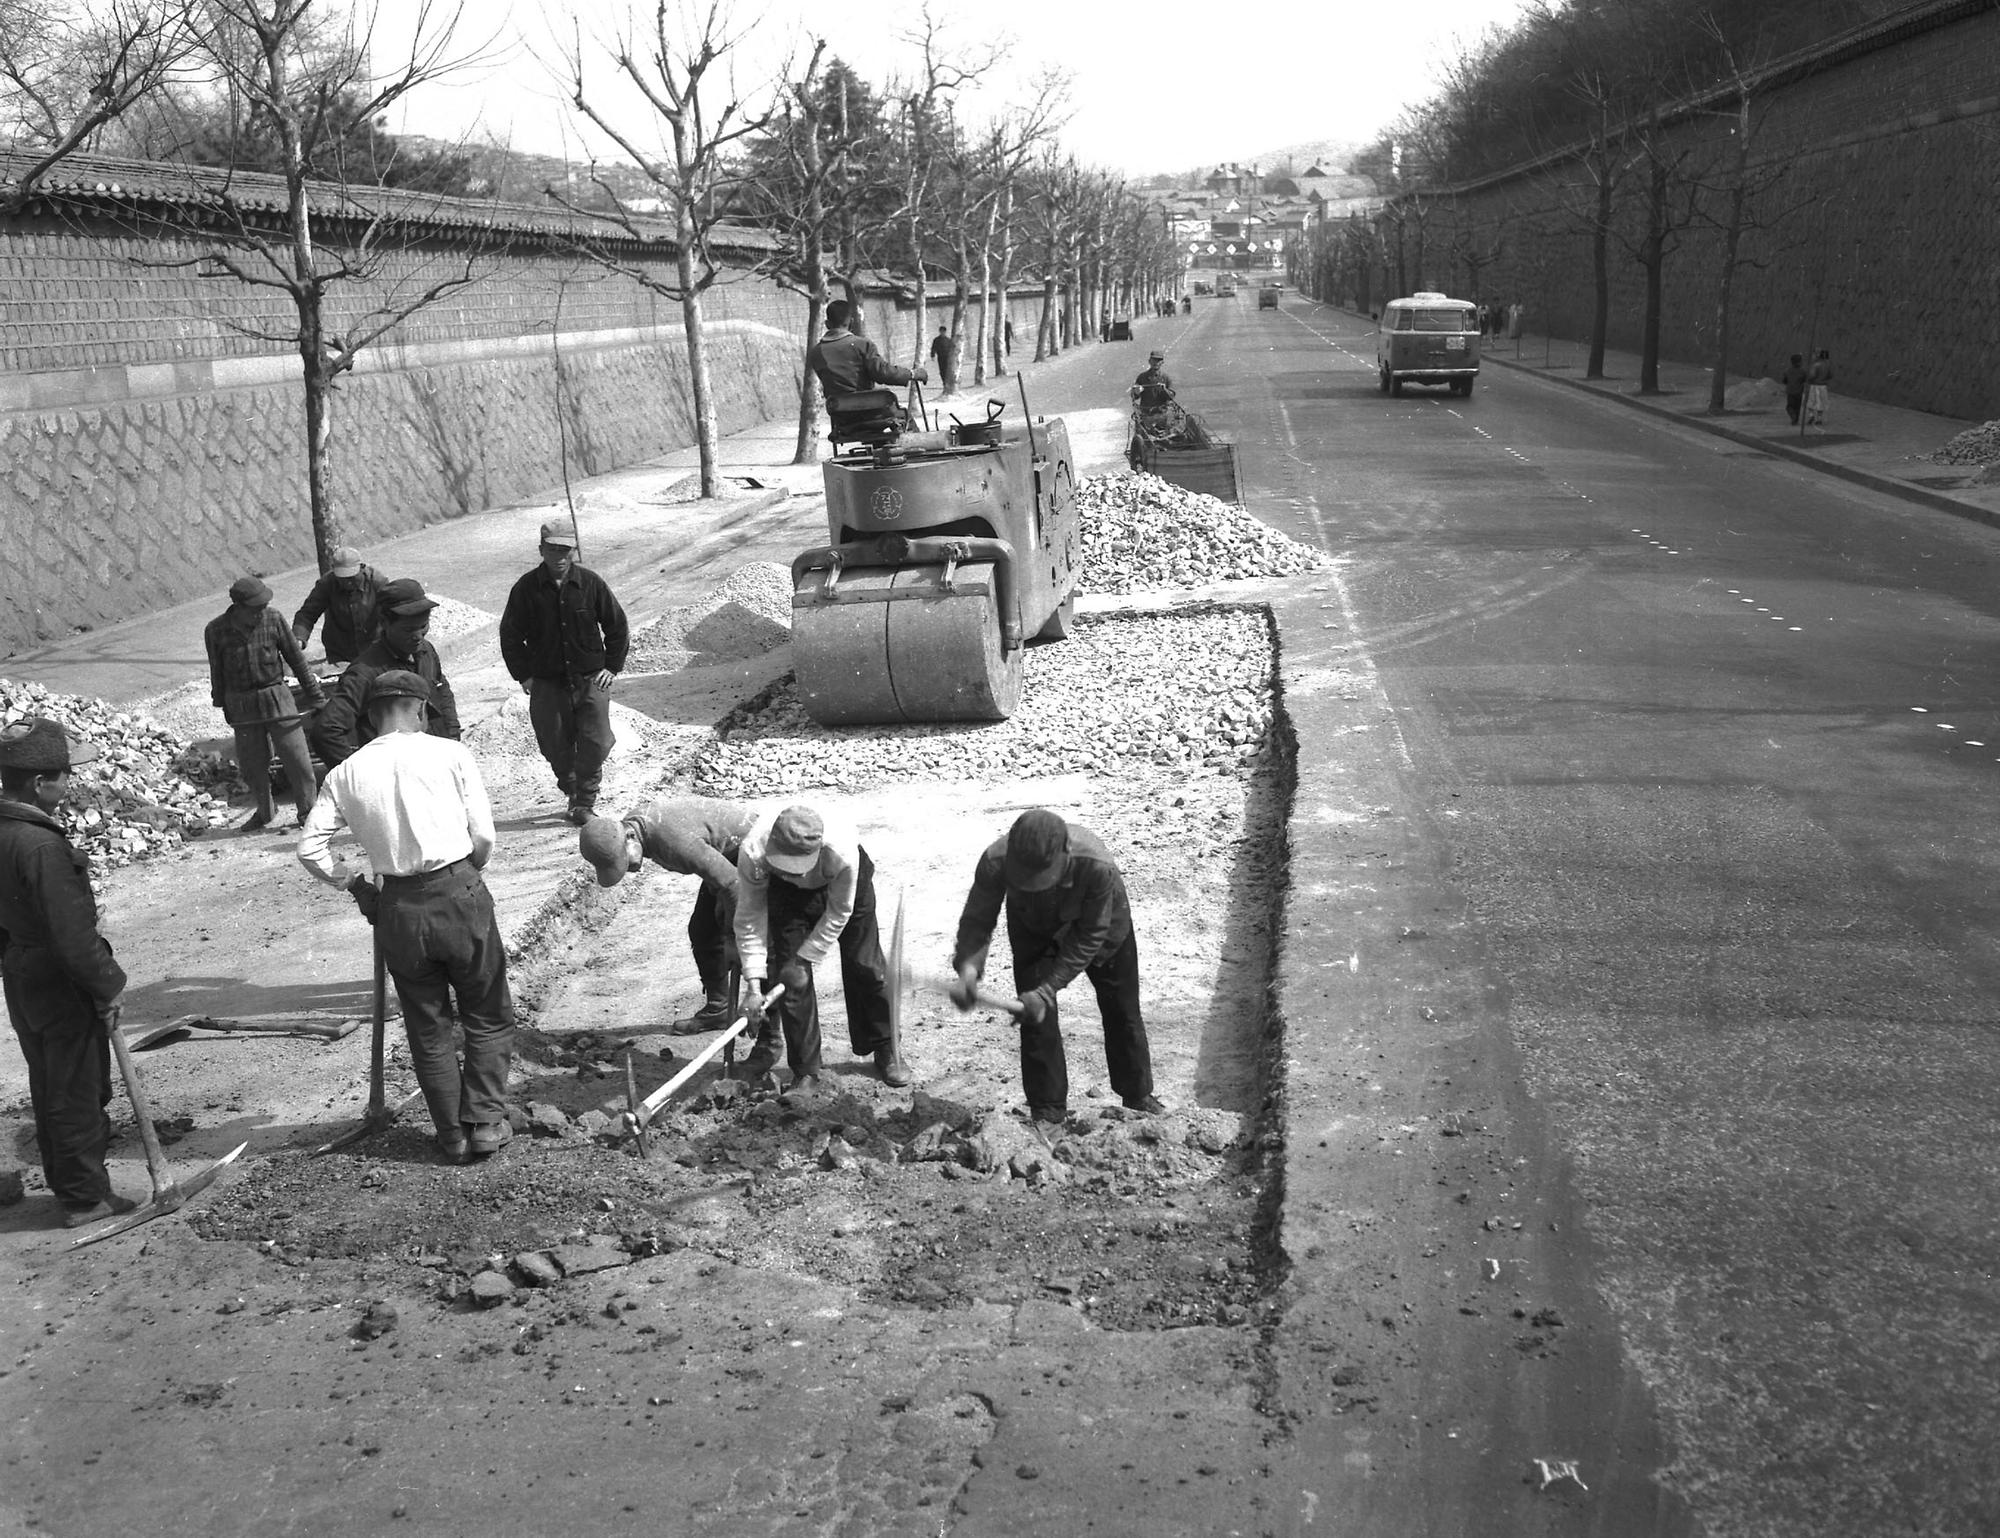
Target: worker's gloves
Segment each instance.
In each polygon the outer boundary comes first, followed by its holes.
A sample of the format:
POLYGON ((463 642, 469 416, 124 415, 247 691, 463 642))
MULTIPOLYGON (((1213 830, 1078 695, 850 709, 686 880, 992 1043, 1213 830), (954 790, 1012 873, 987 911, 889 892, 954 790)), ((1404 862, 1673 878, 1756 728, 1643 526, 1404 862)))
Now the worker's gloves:
POLYGON ((949 990, 950 1000, 962 1011, 970 1011, 975 1005, 978 973, 970 963, 960 965, 957 971, 957 981, 949 990))
POLYGON ((1052 1006, 1052 998, 1043 990, 1038 988, 1024 992, 1020 996, 1023 1017, 1029 1024, 1040 1025, 1046 1019, 1052 1006))
POLYGON ((784 987, 788 994, 796 995, 804 992, 809 984, 809 975, 805 965, 797 960, 786 964, 778 974, 776 981, 784 987))
POLYGON ((365 918, 372 926, 376 921, 380 900, 379 890, 369 878, 357 875, 349 881, 345 889, 365 918))

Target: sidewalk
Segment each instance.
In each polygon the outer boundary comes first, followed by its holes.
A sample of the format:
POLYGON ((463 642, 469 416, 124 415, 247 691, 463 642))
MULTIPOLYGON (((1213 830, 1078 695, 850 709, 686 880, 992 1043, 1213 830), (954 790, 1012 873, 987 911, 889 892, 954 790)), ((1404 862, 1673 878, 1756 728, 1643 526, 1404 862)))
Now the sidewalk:
MULTIPOLYGON (((1975 421, 1941 416, 1842 395, 1836 380, 1828 412, 1828 430, 1799 431, 1786 418, 1782 390, 1768 380, 1769 400, 1715 417, 1707 415, 1711 371, 1705 366, 1662 360, 1659 367, 1661 394, 1643 397, 1636 392, 1641 363, 1637 354, 1607 350, 1603 380, 1585 380, 1586 343, 1532 336, 1493 342, 1482 352, 1482 361, 1621 401, 1628 405, 1908 501, 1986 523, 2000 525, 2000 481, 1978 484, 1978 467, 1946 464, 1924 458, 1975 421)), ((1730 391, 1741 399, 1746 381, 1731 380, 1730 391)))

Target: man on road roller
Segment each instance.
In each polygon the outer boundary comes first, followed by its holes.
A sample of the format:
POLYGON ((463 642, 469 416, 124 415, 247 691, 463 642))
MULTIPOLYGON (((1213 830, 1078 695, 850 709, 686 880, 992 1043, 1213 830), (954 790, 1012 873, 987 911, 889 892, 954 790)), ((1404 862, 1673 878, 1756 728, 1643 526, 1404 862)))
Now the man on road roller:
POLYGON ((490 802, 476 763, 464 745, 426 733, 427 683, 415 673, 391 669, 375 675, 366 701, 375 737, 329 773, 298 844, 298 858, 320 881, 344 887, 379 933, 379 946, 400 1001, 415 1073, 436 1130, 436 1145, 450 1162, 495 1153, 513 1137, 504 1099, 515 1023, 504 950, 492 899, 481 876, 496 843, 490 802), (330 852, 332 837, 345 825, 367 855, 379 885, 362 875, 342 876, 330 852), (462 1069, 453 1042, 453 1007, 465 1041, 462 1069))
POLYGON ((774 983, 786 987, 775 1007, 795 1091, 815 1088, 821 1075, 821 1044, 812 967, 838 946, 851 1049, 856 1055, 873 1057, 878 1075, 890 1086, 908 1085, 911 1075, 896 1054, 891 1028, 890 979, 880 940, 871 861, 852 826, 804 804, 761 815, 744 838, 737 859, 736 941, 757 1036, 745 1063, 752 1084, 768 1076, 777 1054, 776 1031, 759 1001, 774 983))
POLYGON ((595 817, 585 824, 579 836, 579 852, 596 870, 599 886, 614 886, 647 858, 672 873, 699 876, 701 883, 686 930, 706 1001, 696 1013, 673 1023, 672 1034, 691 1035, 722 1029, 729 1021, 732 1002, 729 975, 737 960, 733 931, 736 917, 737 863, 744 839, 757 820, 753 810, 715 798, 660 798, 619 818, 595 817))
POLYGON ((809 349, 808 364, 821 383, 831 424, 837 436, 844 429, 881 418, 896 424, 890 434, 907 424, 901 406, 869 397, 886 387, 930 382, 927 369, 903 369, 885 359, 872 341, 848 328, 854 309, 846 300, 834 300, 827 305, 825 334, 809 349))
POLYGON ((1031 1117, 1058 1126, 1067 1116, 1068 1081, 1056 996, 1080 973, 1089 976, 1100 1008, 1111 1084, 1127 1108, 1153 1114, 1165 1109, 1154 1096, 1149 1045, 1142 1016, 1137 948, 1128 896, 1118 866, 1097 836, 1043 808, 1022 813, 1006 834, 982 852, 959 924, 954 954, 958 982, 950 994, 961 1009, 971 1009, 1003 902, 1021 1011, 1019 1022, 1023 1081, 1031 1117))

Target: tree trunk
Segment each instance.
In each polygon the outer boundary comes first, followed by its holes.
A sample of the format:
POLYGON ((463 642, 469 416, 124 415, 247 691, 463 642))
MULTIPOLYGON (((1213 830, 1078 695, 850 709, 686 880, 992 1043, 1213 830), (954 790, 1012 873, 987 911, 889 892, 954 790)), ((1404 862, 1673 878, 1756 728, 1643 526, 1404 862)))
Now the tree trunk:
POLYGON ((983 387, 987 377, 988 337, 995 328, 993 320, 993 253, 999 210, 999 199, 995 197, 990 201, 986 231, 980 245, 980 302, 973 361, 972 382, 975 388, 983 387))
POLYGON ((1646 238, 1643 243, 1641 260, 1645 271, 1645 304, 1642 328, 1639 394, 1659 394, 1659 352, 1662 317, 1662 282, 1666 240, 1668 169, 1663 161, 1654 159, 1649 176, 1646 238))
POLYGON ((322 575, 330 569, 332 549, 343 542, 340 528, 331 509, 329 471, 330 413, 332 382, 325 365, 318 303, 301 300, 299 337, 303 372, 309 502, 316 555, 322 575))
POLYGON ((995 292, 997 301, 997 309, 990 335, 992 373, 995 377, 1006 374, 1006 331, 1011 318, 1010 290, 1014 252, 1014 226, 1012 220, 1010 185, 1006 192, 1006 205, 1001 222, 1001 243, 995 292))
POLYGON ((1586 379, 1604 379, 1609 309, 1609 239, 1613 197, 1612 170, 1607 153, 1599 159, 1595 195, 1595 210, 1590 229, 1593 276, 1593 302, 1590 345, 1585 374, 1586 379))
POLYGON ((1057 355, 1059 350, 1056 344, 1057 308, 1059 285, 1057 276, 1052 272, 1044 275, 1042 304, 1037 331, 1036 347, 1033 361, 1038 362, 1057 355))
MULTIPOLYGON (((808 363, 801 366, 800 403, 793 465, 810 465, 817 461, 820 388, 817 376, 808 363)), ((827 296, 824 272, 822 267, 816 274, 808 298, 807 334, 810 341, 817 337, 822 325, 827 296)))
POLYGON ((1716 349, 1711 377, 1708 414, 1719 415, 1726 411, 1726 381, 1729 356, 1729 333, 1734 271, 1738 263, 1748 189, 1747 182, 1750 134, 1749 98, 1746 92, 1741 101, 1734 182, 1730 190, 1729 216, 1724 232, 1724 246, 1718 285, 1716 313, 1716 349))
POLYGON ((677 271, 700 467, 700 496, 706 500, 721 496, 718 466, 719 432, 710 382, 702 308, 695 269, 695 237, 692 212, 685 200, 681 200, 677 224, 677 271))

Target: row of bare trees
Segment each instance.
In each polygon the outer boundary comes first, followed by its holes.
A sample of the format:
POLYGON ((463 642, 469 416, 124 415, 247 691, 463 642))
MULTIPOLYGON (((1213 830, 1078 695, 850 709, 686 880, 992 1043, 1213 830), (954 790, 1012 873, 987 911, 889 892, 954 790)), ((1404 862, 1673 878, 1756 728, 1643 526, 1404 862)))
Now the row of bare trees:
MULTIPOLYGON (((723 0, 658 0, 605 37, 570 36, 557 70, 583 136, 634 165, 547 187, 548 198, 627 237, 570 239, 571 256, 642 284, 680 306, 705 496, 721 492, 704 297, 718 284, 770 273, 805 297, 800 351, 819 330, 833 284, 853 299, 884 274, 917 295, 919 356, 929 333, 929 283, 949 283, 949 322, 976 384, 1007 368, 1006 294, 1029 272, 1043 279, 1037 359, 1092 334, 1090 314, 1142 303, 1174 281, 1175 259, 1136 195, 1062 151, 1067 81, 1044 74, 1019 102, 979 117, 967 105, 1001 60, 999 47, 960 47, 928 11, 911 37, 908 73, 874 88, 818 39, 762 85, 738 86, 745 34, 723 0), (631 253, 666 236, 676 257, 670 272, 631 253)), ((504 240, 444 198, 469 192, 464 154, 411 154, 383 127, 390 109, 485 60, 494 40, 467 40, 464 10, 427 0, 397 17, 407 46, 386 54, 373 15, 323 0, 0 0, 0 218, 21 213, 64 159, 81 154, 129 155, 184 178, 198 221, 155 215, 156 265, 185 267, 279 300, 219 317, 242 335, 296 349, 302 364, 312 529, 323 566, 341 535, 329 464, 335 387, 363 351, 428 306, 483 279, 504 240), (421 238, 439 220, 456 225, 449 243, 421 238)), ((812 458, 819 406, 810 372, 801 368, 798 457, 812 458)))

